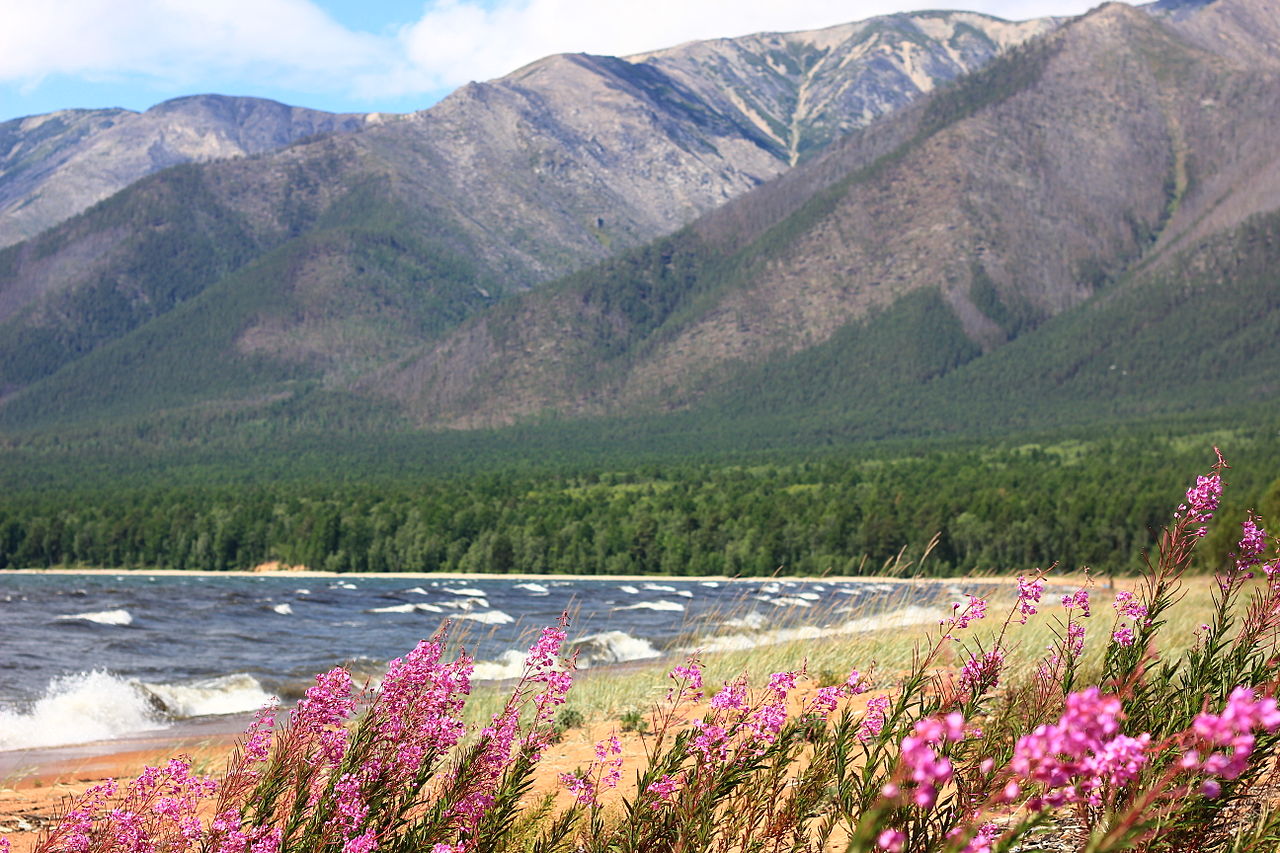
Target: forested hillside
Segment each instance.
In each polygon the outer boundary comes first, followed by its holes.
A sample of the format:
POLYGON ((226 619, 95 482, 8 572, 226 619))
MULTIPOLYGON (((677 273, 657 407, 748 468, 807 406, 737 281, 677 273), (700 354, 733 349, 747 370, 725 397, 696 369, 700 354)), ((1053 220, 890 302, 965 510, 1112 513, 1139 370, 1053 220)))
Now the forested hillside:
POLYGON ((1186 472, 1213 455, 1208 441, 1221 439, 1236 471, 1228 520, 1211 532, 1211 552, 1220 556, 1234 546, 1242 509, 1252 506, 1269 518, 1280 514, 1280 440, 1266 429, 1175 438, 1143 430, 1124 440, 1066 441, 985 450, 938 446, 864 448, 860 453, 810 453, 811 461, 734 464, 666 461, 621 469, 530 469, 409 479, 388 474, 359 483, 341 482, 341 468, 305 479, 227 483, 225 471, 187 470, 181 486, 160 485, 8 490, 0 500, 0 567, 79 565, 212 570, 245 569, 269 560, 333 571, 443 571, 701 575, 945 574, 1032 569, 1057 560, 1067 570, 1087 566, 1106 572, 1134 571, 1181 489, 1186 472))

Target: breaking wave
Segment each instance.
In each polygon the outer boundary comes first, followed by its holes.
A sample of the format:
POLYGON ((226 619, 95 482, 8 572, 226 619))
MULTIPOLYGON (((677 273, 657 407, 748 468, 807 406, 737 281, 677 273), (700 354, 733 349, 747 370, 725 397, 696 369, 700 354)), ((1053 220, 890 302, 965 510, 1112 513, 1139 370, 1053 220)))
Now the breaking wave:
POLYGON ((77 614, 59 615, 55 618, 66 621, 75 620, 87 621, 99 624, 117 626, 127 626, 133 623, 133 616, 125 609, 115 609, 105 611, 89 612, 77 614))

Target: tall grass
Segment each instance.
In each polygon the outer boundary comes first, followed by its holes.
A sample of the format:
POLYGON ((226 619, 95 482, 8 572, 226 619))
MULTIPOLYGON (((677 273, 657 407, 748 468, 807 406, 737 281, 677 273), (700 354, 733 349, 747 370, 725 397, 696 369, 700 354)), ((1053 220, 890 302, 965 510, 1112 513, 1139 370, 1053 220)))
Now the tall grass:
MULTIPOLYGON (((1280 844, 1280 812, 1271 808, 1270 779, 1280 722, 1275 696, 1280 632, 1280 562, 1256 515, 1244 519, 1238 549, 1216 575, 1208 600, 1189 601, 1184 576, 1220 497, 1226 464, 1221 459, 1197 480, 1163 532, 1135 589, 1103 594, 1087 581, 1057 601, 1046 600, 1044 572, 1018 578, 1005 608, 973 595, 959 601, 937 626, 908 642, 901 632, 815 646, 803 643, 684 661, 667 672, 638 672, 629 682, 653 698, 639 751, 607 736, 586 766, 560 776, 561 797, 534 795, 534 782, 576 675, 562 624, 545 629, 529 651, 523 676, 477 721, 467 722, 472 662, 464 653, 449 658, 441 635, 392 663, 378 689, 358 690, 341 667, 323 675, 277 731, 269 708, 259 716, 220 778, 201 777, 180 757, 122 787, 109 782, 89 790, 41 840, 38 851, 201 851, 205 853, 277 853, 281 851, 484 853, 751 851, 936 851, 964 853, 1043 849, 1085 851, 1272 851, 1280 844)), ((602 695, 594 678, 588 687, 599 712, 616 712, 621 697, 602 695)))

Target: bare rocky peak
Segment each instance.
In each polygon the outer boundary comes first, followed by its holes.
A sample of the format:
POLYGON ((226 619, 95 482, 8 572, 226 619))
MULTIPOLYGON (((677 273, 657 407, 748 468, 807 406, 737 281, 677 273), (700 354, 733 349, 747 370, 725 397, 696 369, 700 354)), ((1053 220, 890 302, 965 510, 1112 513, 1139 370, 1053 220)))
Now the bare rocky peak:
POLYGON ((273 150, 313 134, 356 130, 369 123, 371 116, 335 114, 289 106, 264 99, 200 95, 166 101, 141 113, 127 110, 70 110, 16 119, 0 124, 0 247, 23 240, 69 217, 154 171, 180 163, 237 157, 273 150))
POLYGON ((925 12, 885 16, 812 31, 758 34, 737 38, 698 42, 627 58, 660 70, 724 112, 738 112, 776 144, 791 165, 816 152, 840 136, 861 127, 959 75, 983 65, 1000 52, 1056 28, 1061 19, 1046 18, 1016 23, 970 12, 925 12))

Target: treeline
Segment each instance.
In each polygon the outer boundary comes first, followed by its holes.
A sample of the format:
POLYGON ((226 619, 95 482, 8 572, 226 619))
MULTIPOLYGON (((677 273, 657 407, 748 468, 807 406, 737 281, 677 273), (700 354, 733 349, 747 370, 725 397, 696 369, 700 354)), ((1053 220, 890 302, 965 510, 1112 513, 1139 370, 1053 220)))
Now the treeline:
MULTIPOLYGON (((695 575, 874 574, 895 563, 928 574, 1032 569, 1056 561, 1069 568, 1087 565, 1101 571, 1133 570, 1190 481, 1213 461, 1207 443, 1118 441, 985 450, 940 450, 891 459, 833 458, 811 462, 734 466, 686 463, 571 474, 490 473, 449 480, 324 486, 296 482, 238 486, 10 493, 0 499, 0 567, 89 566, 213 570, 245 569, 270 560, 334 571, 445 571, 695 575), (919 558, 936 535, 936 544, 923 564, 919 558)), ((1235 452, 1229 497, 1209 550, 1224 555, 1231 547, 1245 505, 1280 515, 1279 455, 1273 442, 1252 444, 1235 452)))

